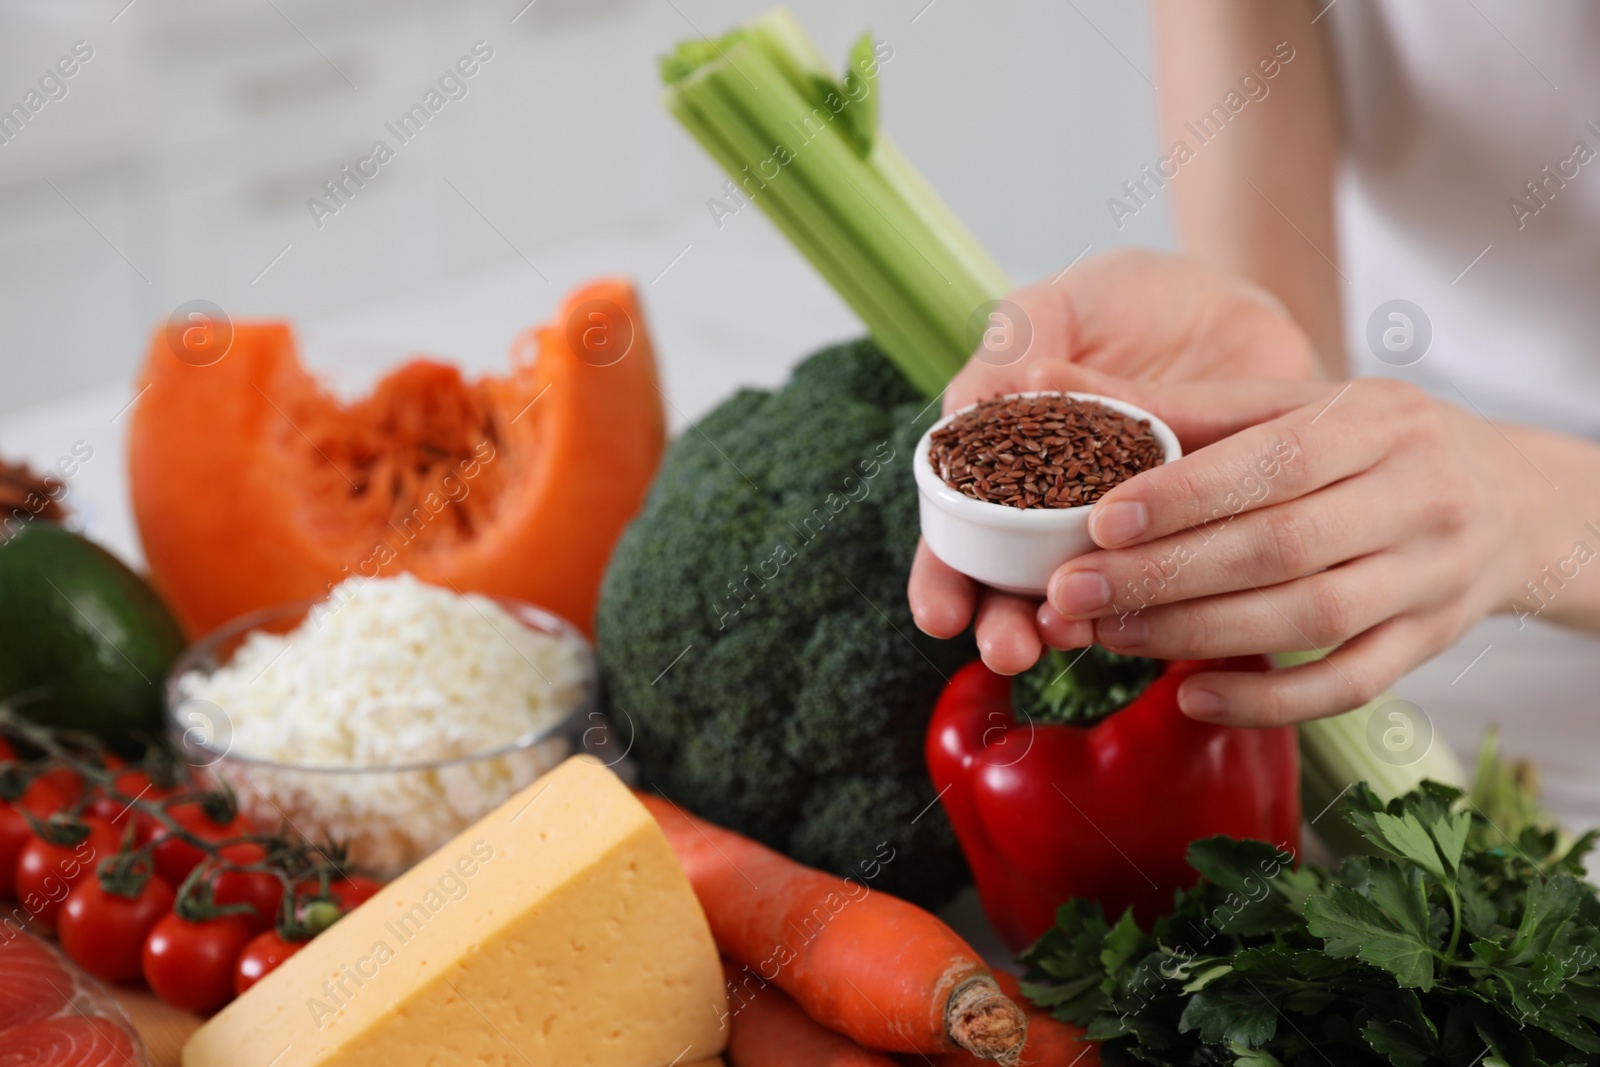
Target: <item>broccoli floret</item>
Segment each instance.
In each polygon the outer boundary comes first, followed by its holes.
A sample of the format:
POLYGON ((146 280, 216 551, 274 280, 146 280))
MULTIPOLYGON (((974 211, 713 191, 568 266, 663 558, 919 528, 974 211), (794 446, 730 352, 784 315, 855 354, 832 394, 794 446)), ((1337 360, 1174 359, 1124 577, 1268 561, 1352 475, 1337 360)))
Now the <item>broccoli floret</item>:
POLYGON ((606 707, 624 737, 631 723, 642 785, 813 866, 870 879, 871 886, 932 906, 950 897, 966 878, 964 862, 927 774, 922 748, 927 720, 947 676, 975 654, 969 640, 937 642, 915 629, 903 593, 919 530, 911 451, 937 413, 869 341, 823 349, 805 360, 778 392, 741 391, 672 443, 643 511, 619 541, 603 585, 597 623, 606 707))

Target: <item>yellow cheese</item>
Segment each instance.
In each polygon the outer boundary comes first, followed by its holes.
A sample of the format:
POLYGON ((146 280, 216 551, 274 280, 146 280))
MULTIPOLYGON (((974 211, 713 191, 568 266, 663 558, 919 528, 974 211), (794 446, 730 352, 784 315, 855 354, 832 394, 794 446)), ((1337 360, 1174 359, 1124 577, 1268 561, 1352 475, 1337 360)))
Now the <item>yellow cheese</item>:
POLYGON ((713 1059, 724 1048, 726 1006, 720 962, 703 913, 666 839, 647 811, 609 770, 587 756, 564 763, 412 869, 307 946, 196 1032, 183 1051, 183 1067, 412 1067, 579 1067, 679 1067, 713 1059))

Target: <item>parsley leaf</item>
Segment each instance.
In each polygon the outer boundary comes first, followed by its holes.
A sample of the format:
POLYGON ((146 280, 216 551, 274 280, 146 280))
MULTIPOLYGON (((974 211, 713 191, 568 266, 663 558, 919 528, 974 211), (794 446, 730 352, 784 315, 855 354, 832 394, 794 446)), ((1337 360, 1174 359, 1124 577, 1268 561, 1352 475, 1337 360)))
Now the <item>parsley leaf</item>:
POLYGON ((1582 878, 1582 857, 1596 841, 1592 833, 1566 848, 1553 828, 1528 820, 1503 834, 1457 790, 1427 782, 1415 792, 1384 804, 1363 785, 1353 790, 1344 815, 1378 854, 1348 858, 1334 871, 1292 866, 1292 857, 1267 843, 1214 838, 1193 843, 1188 858, 1202 881, 1177 897, 1176 910, 1142 931, 1127 913, 1109 924, 1097 903, 1073 902, 1061 907, 1057 925, 1020 958, 1028 967, 1023 993, 1058 1017, 1085 1026, 1107 1066, 1244 1067, 1562 1067, 1600 1063, 1600 897, 1582 878))
POLYGON ((1423 934, 1405 928, 1385 913, 1368 898, 1345 886, 1339 886, 1328 896, 1307 902, 1307 924, 1309 933, 1325 940, 1325 952, 1337 958, 1358 957, 1393 974, 1400 985, 1428 989, 1433 985, 1433 960, 1423 934))

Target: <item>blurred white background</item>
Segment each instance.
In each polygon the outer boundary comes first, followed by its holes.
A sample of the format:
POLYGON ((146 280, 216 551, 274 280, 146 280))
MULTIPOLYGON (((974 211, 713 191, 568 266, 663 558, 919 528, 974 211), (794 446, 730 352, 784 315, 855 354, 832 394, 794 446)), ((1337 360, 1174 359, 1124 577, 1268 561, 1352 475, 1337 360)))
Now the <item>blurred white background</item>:
MULTIPOLYGON (((361 392, 384 370, 416 354, 452 360, 475 372, 503 369, 512 337, 550 315, 565 292, 596 274, 627 273, 641 288, 676 430, 743 384, 776 385, 796 360, 820 344, 862 332, 855 318, 753 206, 718 224, 708 205, 725 179, 660 106, 657 59, 681 39, 719 34, 771 6, 771 0, 131 0, 0 0, 0 456, 47 467, 81 440, 96 452, 72 486, 71 504, 88 533, 134 562, 142 558, 126 501, 122 453, 126 409, 152 332, 183 302, 210 300, 234 318, 288 318, 298 327, 304 360, 340 391, 361 392), (389 128, 480 40, 493 54, 450 102, 404 145, 389 128), (307 202, 383 139, 396 153, 334 216, 314 217, 307 202), (93 56, 27 97, 73 51, 93 56), (12 105, 38 108, 21 123, 12 105)), ((882 75, 883 124, 1018 282, 1053 275, 1089 247, 1170 243, 1164 203, 1115 228, 1105 201, 1156 152, 1147 7, 1109 0, 980 4, 973 0, 825 0, 795 6, 824 53, 840 57, 865 28, 895 50, 882 75)))
MULTIPOLYGON (((593 272, 626 271, 642 284, 681 424, 740 382, 772 382, 813 343, 855 330, 851 317, 754 209, 717 226, 705 204, 723 178, 659 106, 656 58, 681 38, 717 34, 770 6, 770 0, 507 0, 405 3, 353 0, 10 0, 0 5, 0 110, 18 102, 75 42, 86 41, 94 56, 0 151, 0 417, 87 390, 127 389, 154 326, 182 302, 204 297, 236 317, 289 317, 301 325, 311 363, 373 370, 419 350, 487 369, 501 362, 513 332, 549 314, 560 294, 593 272), (452 102, 336 215, 317 226, 306 201, 379 138, 399 146, 383 124, 396 119, 479 39, 495 50, 461 99, 452 102)), ((1146 5, 1118 0, 800 2, 794 9, 827 54, 840 57, 865 27, 895 48, 883 74, 884 125, 1018 282, 1057 272, 1089 245, 1169 244, 1165 204, 1116 230, 1104 201, 1156 151, 1146 5)))

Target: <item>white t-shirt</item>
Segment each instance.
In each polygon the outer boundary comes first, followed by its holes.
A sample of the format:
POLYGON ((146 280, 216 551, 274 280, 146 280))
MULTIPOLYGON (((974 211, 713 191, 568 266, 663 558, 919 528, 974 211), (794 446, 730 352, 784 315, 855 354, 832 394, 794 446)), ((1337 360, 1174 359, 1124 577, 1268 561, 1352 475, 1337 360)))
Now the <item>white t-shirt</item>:
MULTIPOLYGON (((1342 95, 1347 165, 1337 201, 1348 342, 1357 373, 1403 374, 1442 396, 1492 415, 1600 438, 1600 6, 1589 0, 1336 0, 1326 13, 1342 95), (1413 367, 1394 369, 1405 358, 1386 351, 1380 362, 1367 341, 1373 311, 1394 298, 1412 301, 1432 321, 1432 346, 1413 367)), ((1406 323, 1382 314, 1381 332, 1406 323)))
MULTIPOLYGON (((1346 163, 1338 196, 1341 271, 1348 343, 1355 373, 1406 377, 1465 408, 1600 440, 1600 5, 1588 0, 1335 0, 1324 14, 1341 85, 1346 163), (1422 308, 1433 334, 1428 351, 1411 366, 1404 342, 1423 328, 1404 308, 1398 320, 1383 305, 1398 298, 1422 308)), ((1600 825, 1600 643, 1587 636, 1499 615, 1396 684, 1398 694, 1418 704, 1470 765, 1484 727, 1500 724, 1503 753, 1534 758, 1543 772, 1545 801, 1572 829, 1600 825)))

